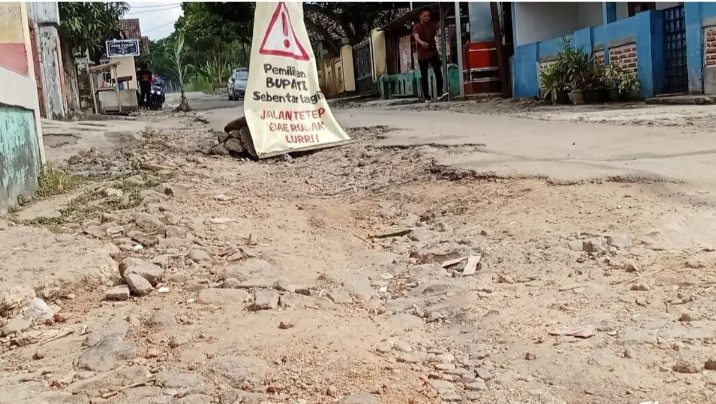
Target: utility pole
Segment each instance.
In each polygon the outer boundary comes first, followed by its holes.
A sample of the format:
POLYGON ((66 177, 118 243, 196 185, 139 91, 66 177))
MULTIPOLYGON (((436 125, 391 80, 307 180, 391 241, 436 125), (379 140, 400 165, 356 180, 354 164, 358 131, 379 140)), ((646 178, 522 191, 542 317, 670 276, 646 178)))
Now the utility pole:
POLYGON ((492 18, 492 22, 495 44, 496 48, 502 93, 502 98, 510 98, 511 96, 510 82, 508 64, 503 46, 503 40, 501 24, 499 15, 497 2, 491 2, 490 6, 492 18))
POLYGON ((459 92, 459 97, 463 99, 465 95, 464 90, 464 81, 463 66, 462 35, 460 3, 459 1, 455 1, 455 22, 456 32, 455 30, 457 49, 457 56, 459 92))
MULTIPOLYGON (((438 3, 439 7, 440 18, 441 34, 442 63, 442 67, 444 82, 444 88, 448 93, 448 100, 450 99, 449 90, 449 81, 448 77, 447 56, 446 33, 445 14, 442 7, 442 3, 438 3)), ((442 94, 436 94, 436 98, 442 94)))

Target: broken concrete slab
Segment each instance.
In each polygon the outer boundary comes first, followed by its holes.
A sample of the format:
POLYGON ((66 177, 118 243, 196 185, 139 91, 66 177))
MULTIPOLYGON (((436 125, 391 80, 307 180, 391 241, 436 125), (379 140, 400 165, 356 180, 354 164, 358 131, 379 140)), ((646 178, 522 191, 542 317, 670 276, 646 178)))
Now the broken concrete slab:
POLYGON ((114 245, 91 239, 64 234, 54 234, 46 229, 26 226, 11 226, 0 232, 0 260, 3 264, 3 277, 0 281, 0 311, 12 310, 27 302, 34 297, 34 290, 52 286, 82 282, 96 285, 105 284, 112 280, 118 279, 118 265, 111 256, 119 253, 119 249, 114 245))

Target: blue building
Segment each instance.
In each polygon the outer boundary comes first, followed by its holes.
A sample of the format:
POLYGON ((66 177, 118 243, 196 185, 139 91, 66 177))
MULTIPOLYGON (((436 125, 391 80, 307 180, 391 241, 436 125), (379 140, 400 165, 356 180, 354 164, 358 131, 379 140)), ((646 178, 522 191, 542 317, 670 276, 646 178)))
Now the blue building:
POLYGON ((540 94, 540 71, 554 60, 563 37, 568 37, 574 46, 594 52, 595 60, 606 64, 616 60, 637 74, 640 84, 640 96, 645 98, 660 94, 690 93, 695 94, 716 94, 716 2, 660 3, 649 2, 629 3, 603 2, 539 3, 511 3, 513 24, 514 54, 511 59, 513 92, 516 97, 536 96, 540 94))

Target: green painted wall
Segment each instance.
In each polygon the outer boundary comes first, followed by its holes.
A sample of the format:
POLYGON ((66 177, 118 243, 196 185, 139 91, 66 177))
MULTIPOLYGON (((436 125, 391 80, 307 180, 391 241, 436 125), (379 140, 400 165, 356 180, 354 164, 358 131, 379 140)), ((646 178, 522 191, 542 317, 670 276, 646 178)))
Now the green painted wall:
MULTIPOLYGON (((413 70, 407 73, 392 75, 388 75, 380 77, 380 90, 382 98, 388 99, 394 96, 409 96, 422 98, 422 90, 420 84, 420 80, 421 74, 419 70, 413 70)), ((459 95, 459 79, 457 65, 448 65, 448 78, 450 95, 454 97, 459 95)), ((428 76, 431 98, 436 98, 435 91, 435 76, 431 67, 428 71, 428 76)))
POLYGON ((18 196, 31 196, 37 190, 41 161, 36 129, 33 112, 22 108, 0 105, 0 212, 16 204, 18 196))

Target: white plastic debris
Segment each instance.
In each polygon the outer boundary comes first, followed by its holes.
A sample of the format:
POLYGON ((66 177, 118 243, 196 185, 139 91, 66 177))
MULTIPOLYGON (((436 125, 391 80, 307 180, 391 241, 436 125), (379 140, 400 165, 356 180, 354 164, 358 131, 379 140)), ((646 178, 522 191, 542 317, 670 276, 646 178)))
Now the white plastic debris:
POLYGON ((157 289, 158 293, 168 293, 170 289, 170 288, 166 286, 163 286, 157 289))
POLYGON ((386 293, 388 289, 388 287, 386 286, 382 286, 381 288, 380 286, 379 292, 382 293, 386 293))
POLYGON ((380 275, 381 278, 385 280, 389 280, 393 278, 394 276, 390 273, 384 273, 380 275))
POLYGON ((214 199, 221 202, 230 201, 236 199, 236 197, 232 196, 228 196, 224 194, 216 194, 218 195, 214 195, 214 199))
POLYGON ((236 222, 236 220, 231 218, 210 218, 209 221, 210 223, 215 224, 225 224, 229 223, 236 222))
POLYGON ((23 315, 26 319, 40 321, 46 320, 54 316, 54 310, 47 305, 45 301, 39 298, 33 298, 29 304, 23 311, 23 315))
POLYGON ((132 248, 133 251, 138 252, 136 251, 140 251, 145 248, 140 244, 137 244, 132 247, 132 248))

